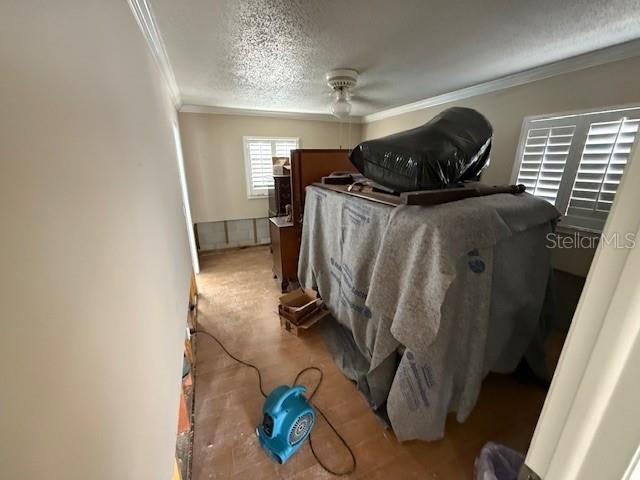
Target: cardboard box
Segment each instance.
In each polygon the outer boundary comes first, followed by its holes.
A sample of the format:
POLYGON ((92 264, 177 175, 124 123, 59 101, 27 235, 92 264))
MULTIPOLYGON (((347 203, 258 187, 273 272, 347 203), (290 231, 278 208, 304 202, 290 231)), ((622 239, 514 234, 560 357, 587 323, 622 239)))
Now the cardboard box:
POLYGON ((330 313, 325 307, 322 299, 318 297, 317 292, 311 289, 303 289, 301 288, 281 296, 278 308, 279 315, 282 328, 297 336, 314 325, 321 319, 330 313))
POLYGON ((299 336, 305 332, 311 327, 317 323, 323 318, 328 315, 329 315, 329 311, 324 307, 312 313, 310 317, 306 317, 304 321, 298 324, 294 323, 290 320, 285 317, 280 316, 280 320, 282 328, 296 336, 299 336))
POLYGON ((317 310, 322 303, 322 299, 318 298, 317 292, 312 289, 304 289, 300 288, 284 295, 280 296, 279 314, 289 319, 295 323, 299 323, 300 319, 313 311, 317 310))
POLYGON ((274 156, 272 159, 273 175, 290 175, 290 161, 288 157, 278 157, 274 156))

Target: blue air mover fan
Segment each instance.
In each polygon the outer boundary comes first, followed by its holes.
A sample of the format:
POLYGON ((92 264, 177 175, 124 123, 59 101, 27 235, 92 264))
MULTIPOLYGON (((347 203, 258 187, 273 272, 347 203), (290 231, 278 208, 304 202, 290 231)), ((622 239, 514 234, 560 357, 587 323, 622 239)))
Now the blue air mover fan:
POLYGON ((315 412, 307 400, 302 394, 306 391, 305 387, 296 385, 292 387, 283 385, 276 388, 268 395, 263 406, 263 422, 255 429, 261 446, 274 460, 281 464, 285 462, 298 450, 310 433, 315 422, 315 412))

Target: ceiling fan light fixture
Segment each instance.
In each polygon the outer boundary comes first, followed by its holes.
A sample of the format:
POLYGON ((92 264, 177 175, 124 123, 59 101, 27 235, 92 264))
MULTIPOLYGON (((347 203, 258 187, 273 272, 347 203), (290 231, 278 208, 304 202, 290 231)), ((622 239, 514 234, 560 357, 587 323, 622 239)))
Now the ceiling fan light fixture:
POLYGON ((351 104, 349 100, 349 96, 347 91, 343 89, 336 90, 335 98, 331 105, 331 113, 338 118, 341 119, 348 117, 351 111, 351 104))
POLYGON ((350 94, 350 90, 356 86, 358 79, 358 72, 351 69, 336 69, 326 73, 326 80, 329 87, 334 90, 334 99, 330 107, 331 113, 338 118, 341 119, 348 117, 351 112, 350 94))

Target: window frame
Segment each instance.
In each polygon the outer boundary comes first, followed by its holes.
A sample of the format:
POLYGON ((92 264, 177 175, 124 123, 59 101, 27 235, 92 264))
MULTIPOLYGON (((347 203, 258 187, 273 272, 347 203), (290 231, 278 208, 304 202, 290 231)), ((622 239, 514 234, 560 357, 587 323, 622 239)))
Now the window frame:
POLYGON ((243 144, 244 158, 246 191, 248 200, 264 199, 268 197, 268 188, 260 189, 253 189, 253 172, 251 168, 250 143, 253 141, 271 142, 271 152, 272 156, 275 156, 275 144, 278 142, 295 142, 296 146, 296 150, 300 148, 300 142, 299 137, 282 137, 260 136, 243 136, 243 144))
MULTIPOLYGON (((570 230, 576 230, 597 233, 601 233, 606 220, 574 216, 566 214, 591 124, 596 123, 621 120, 625 111, 634 112, 636 118, 640 118, 640 104, 630 104, 626 105, 549 114, 527 116, 523 120, 511 176, 511 183, 516 183, 520 172, 524 151, 529 130, 533 128, 545 128, 575 125, 574 131, 557 195, 555 205, 562 215, 559 221, 559 227, 570 230)), ((629 154, 625 168, 625 172, 632 159, 634 150, 640 142, 640 131, 639 131, 629 154)))

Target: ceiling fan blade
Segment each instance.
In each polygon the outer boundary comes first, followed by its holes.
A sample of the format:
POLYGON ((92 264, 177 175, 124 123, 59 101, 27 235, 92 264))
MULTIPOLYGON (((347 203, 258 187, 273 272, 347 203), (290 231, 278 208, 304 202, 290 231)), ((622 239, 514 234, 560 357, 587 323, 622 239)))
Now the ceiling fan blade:
POLYGON ((356 87, 356 90, 365 91, 369 92, 375 90, 387 87, 390 85, 390 82, 382 80, 370 80, 364 79, 360 81, 356 87))
POLYGON ((388 108, 389 105, 379 100, 373 98, 365 97, 358 95, 352 98, 352 103, 356 106, 360 106, 369 108, 380 109, 388 108))

